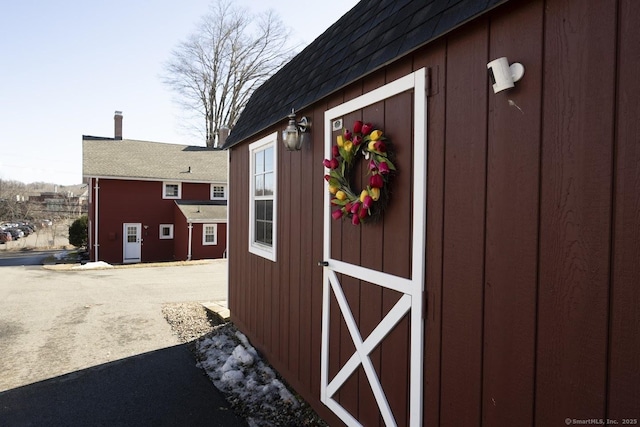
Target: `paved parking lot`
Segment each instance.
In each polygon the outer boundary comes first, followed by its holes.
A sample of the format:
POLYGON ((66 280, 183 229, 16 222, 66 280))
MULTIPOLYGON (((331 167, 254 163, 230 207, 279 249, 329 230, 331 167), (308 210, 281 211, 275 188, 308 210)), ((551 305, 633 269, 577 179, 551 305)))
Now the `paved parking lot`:
POLYGON ((0 426, 37 426, 41 425, 94 426, 184 425, 199 426, 246 426, 246 422, 237 416, 201 369, 197 368, 192 354, 174 335, 161 313, 163 303, 184 302, 226 301, 226 259, 178 266, 114 268, 101 270, 51 270, 34 266, 0 268, 0 426))
POLYGON ((176 345, 178 341, 161 314, 162 303, 178 302, 226 300, 226 260, 215 260, 205 264, 182 266, 127 268, 117 268, 102 270, 53 271, 38 267, 3 267, 0 271, 0 334, 0 392, 9 389, 93 366, 176 345))

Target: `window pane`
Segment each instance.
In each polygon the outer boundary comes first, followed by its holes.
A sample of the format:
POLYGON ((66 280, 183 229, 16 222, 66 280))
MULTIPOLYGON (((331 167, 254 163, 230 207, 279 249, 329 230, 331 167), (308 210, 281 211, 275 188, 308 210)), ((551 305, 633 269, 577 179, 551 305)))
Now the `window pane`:
POLYGON ((265 222, 265 239, 264 243, 270 245, 268 246, 272 246, 272 224, 271 222, 267 222, 266 224, 265 222))
POLYGON ((265 220, 272 221, 273 219, 273 200, 266 200, 264 201, 265 205, 265 220))
POLYGON ((260 200, 259 201, 255 201, 255 216, 256 220, 258 220, 262 221, 266 219, 265 214, 266 201, 260 200))
POLYGON ((255 153, 255 173, 259 173, 264 172, 264 151, 260 151, 255 153))
POLYGON ((206 226, 205 229, 205 242, 214 242, 215 240, 215 234, 214 227, 212 226, 206 226))
POLYGON ((256 225, 255 223, 256 229, 256 242, 263 243, 265 243, 265 223, 261 221, 256 221, 256 225))
POLYGON ((167 184, 165 188, 166 189, 165 192, 167 196, 171 196, 176 197, 178 196, 178 185, 176 184, 167 184))
POLYGON ((255 178, 255 195, 258 196, 262 196, 264 193, 264 176, 262 175, 256 175, 255 178))
POLYGON ((273 184, 274 178, 272 171, 271 173, 265 173, 264 178, 264 195, 273 195, 274 193, 274 188, 273 184))
POLYGON ((273 162, 274 152, 273 147, 269 147, 263 151, 264 155, 264 171, 273 171, 273 162))
POLYGON ((170 231, 169 227, 163 227, 162 230, 162 235, 164 236, 168 236, 170 235, 170 231))

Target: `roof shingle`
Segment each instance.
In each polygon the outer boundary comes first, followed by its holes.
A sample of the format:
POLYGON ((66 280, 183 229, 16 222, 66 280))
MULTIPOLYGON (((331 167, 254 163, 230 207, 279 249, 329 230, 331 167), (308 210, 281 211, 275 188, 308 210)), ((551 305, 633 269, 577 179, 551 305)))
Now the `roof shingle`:
POLYGON ((299 110, 308 106, 400 57, 407 54, 507 0, 362 0, 266 82, 254 92, 223 147, 229 148, 281 121, 285 124, 285 120, 292 108, 299 110))
POLYGON ((227 153, 219 150, 213 150, 207 147, 191 146, 132 140, 116 140, 108 138, 83 137, 83 176, 92 177, 127 178, 149 180, 169 180, 199 182, 227 182, 227 153))

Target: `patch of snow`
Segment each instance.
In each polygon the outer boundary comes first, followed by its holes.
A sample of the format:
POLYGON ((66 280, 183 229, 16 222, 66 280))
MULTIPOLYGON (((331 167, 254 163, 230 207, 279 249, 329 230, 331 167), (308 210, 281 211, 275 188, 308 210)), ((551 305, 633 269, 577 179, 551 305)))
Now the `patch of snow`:
POLYGON ((89 262, 83 265, 75 266, 71 268, 73 269, 86 269, 107 268, 113 268, 113 266, 103 261, 98 261, 96 262, 89 262))
POLYGON ((200 361, 196 364, 205 371, 217 388, 230 397, 230 401, 242 402, 248 413, 247 420, 250 426, 260 426, 275 425, 262 419, 251 409, 256 407, 258 412, 274 414, 275 419, 282 408, 300 408, 301 404, 297 399, 277 377, 275 373, 262 359, 255 348, 251 345, 245 335, 233 329, 228 323, 217 327, 216 332, 208 337, 196 342, 196 350, 200 361))

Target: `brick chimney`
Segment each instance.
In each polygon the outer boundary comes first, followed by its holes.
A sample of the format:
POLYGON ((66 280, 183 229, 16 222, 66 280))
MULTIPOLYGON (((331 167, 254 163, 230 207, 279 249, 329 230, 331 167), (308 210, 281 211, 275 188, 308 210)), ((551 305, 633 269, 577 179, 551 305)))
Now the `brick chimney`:
POLYGON ((229 127, 224 126, 219 129, 218 133, 218 137, 215 145, 214 148, 218 148, 222 146, 225 142, 229 135, 230 131, 229 127))
POLYGON ((114 134, 114 139, 117 140, 122 140, 122 136, 123 118, 122 111, 115 111, 114 120, 115 129, 114 134))

